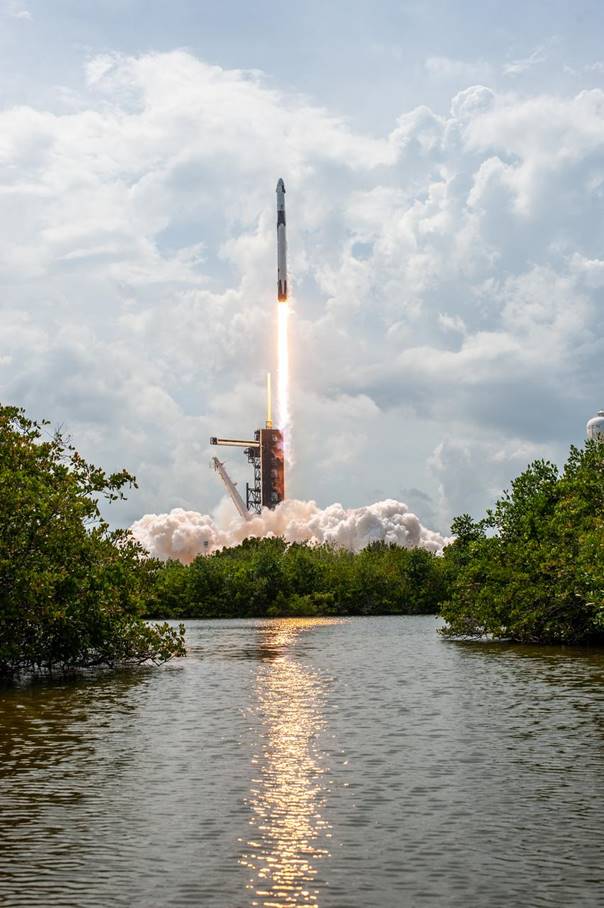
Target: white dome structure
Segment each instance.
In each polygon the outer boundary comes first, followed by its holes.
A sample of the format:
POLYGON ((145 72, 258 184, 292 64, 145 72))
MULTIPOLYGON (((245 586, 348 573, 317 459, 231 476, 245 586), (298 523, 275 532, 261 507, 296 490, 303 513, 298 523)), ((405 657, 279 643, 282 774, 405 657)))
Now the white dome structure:
POLYGON ((604 442, 604 410, 602 409, 598 411, 597 415, 592 418, 587 422, 586 433, 588 439, 597 439, 604 442))

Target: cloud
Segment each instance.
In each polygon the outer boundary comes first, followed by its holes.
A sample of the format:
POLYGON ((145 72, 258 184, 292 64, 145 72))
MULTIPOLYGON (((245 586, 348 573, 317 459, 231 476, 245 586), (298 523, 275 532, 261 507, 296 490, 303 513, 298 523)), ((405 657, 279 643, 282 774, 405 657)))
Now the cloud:
POLYGON ((483 515, 485 491, 492 502, 501 495, 503 491, 511 486, 511 480, 523 470, 528 462, 540 455, 538 446, 518 440, 484 441, 453 439, 449 438, 443 440, 436 448, 431 458, 431 466, 439 480, 438 506, 440 523, 449 526, 452 518, 463 513, 468 513, 476 519, 483 515))
POLYGON ((18 0, 3 0, 0 10, 4 11, 5 16, 15 19, 28 21, 32 21, 33 18, 31 12, 24 7, 18 0))
POLYGON ((503 66, 503 72, 505 75, 514 76, 523 74, 548 60, 546 49, 542 44, 533 50, 527 57, 517 59, 503 66))
POLYGON ((424 66, 429 75, 437 79, 441 79, 449 82, 454 81, 470 82, 489 78, 492 72, 492 67, 484 61, 467 61, 455 59, 444 56, 432 56, 426 59, 424 66))
MULTIPOLYGON (((291 346, 296 470, 287 478, 292 498, 358 505, 408 489, 443 502, 441 516, 462 505, 463 491, 477 508, 486 504, 522 455, 498 462, 485 446, 556 455, 569 440, 579 440, 604 377, 600 346, 603 325, 601 208, 604 192, 604 93, 594 89, 570 97, 509 95, 480 84, 467 85, 453 96, 447 115, 423 106, 403 112, 383 135, 368 135, 319 105, 275 87, 261 74, 212 66, 184 51, 133 56, 106 54, 89 60, 78 103, 64 113, 24 105, 0 110, 0 269, 4 331, 0 357, 1 395, 67 426, 87 457, 110 466, 126 465, 138 475, 142 489, 116 514, 128 523, 144 512, 211 512, 222 492, 208 468, 208 435, 252 432, 262 418, 265 370, 274 366, 274 185, 280 174, 287 182, 292 289, 291 346), (485 451, 485 468, 472 477, 475 453, 459 476, 428 457, 446 440, 447 450, 485 451)), ((244 458, 233 457, 229 467, 240 482, 248 478, 244 458)))

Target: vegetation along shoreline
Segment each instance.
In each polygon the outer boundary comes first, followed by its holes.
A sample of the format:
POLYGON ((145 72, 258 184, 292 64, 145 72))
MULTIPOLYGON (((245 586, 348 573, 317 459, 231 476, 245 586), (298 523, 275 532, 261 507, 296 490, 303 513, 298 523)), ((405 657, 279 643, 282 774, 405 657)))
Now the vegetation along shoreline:
POLYGON ((185 654, 184 628, 166 623, 166 619, 438 614, 447 622, 441 631, 445 636, 551 644, 604 643, 604 462, 601 445, 594 439, 580 449, 573 446, 563 470, 546 461, 532 462, 480 521, 463 514, 451 524, 455 538, 442 555, 376 542, 355 553, 327 545, 288 544, 281 538, 248 538, 241 545, 196 558, 190 565, 150 558, 127 530, 111 530, 101 516, 100 502, 121 499, 136 480, 126 470, 111 474, 87 463, 60 433, 48 434, 47 424, 31 421, 19 407, 1 406, 0 415, 0 678, 10 679, 27 672, 54 673, 91 667, 162 661, 185 654))

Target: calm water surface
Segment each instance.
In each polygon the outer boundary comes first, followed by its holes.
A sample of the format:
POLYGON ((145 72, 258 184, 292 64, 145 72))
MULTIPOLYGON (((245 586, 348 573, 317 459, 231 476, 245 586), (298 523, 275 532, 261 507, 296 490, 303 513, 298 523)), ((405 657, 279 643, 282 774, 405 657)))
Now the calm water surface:
POLYGON ((438 638, 432 617, 329 620, 325 619, 188 623, 189 657, 159 668, 0 692, 0 906, 113 906, 165 906, 375 908, 386 906, 592 906, 604 904, 604 763, 604 652, 453 643, 438 638))

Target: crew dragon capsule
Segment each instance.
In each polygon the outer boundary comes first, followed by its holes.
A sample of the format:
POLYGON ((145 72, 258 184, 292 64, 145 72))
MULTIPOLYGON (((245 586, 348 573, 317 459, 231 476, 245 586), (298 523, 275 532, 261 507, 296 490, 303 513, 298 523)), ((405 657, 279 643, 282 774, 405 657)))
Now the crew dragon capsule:
POLYGON ((278 302, 287 302, 288 297, 287 282, 287 253, 286 230, 285 199, 285 187, 283 179, 279 178, 276 189, 277 197, 277 249, 278 255, 277 266, 278 288, 278 302))

